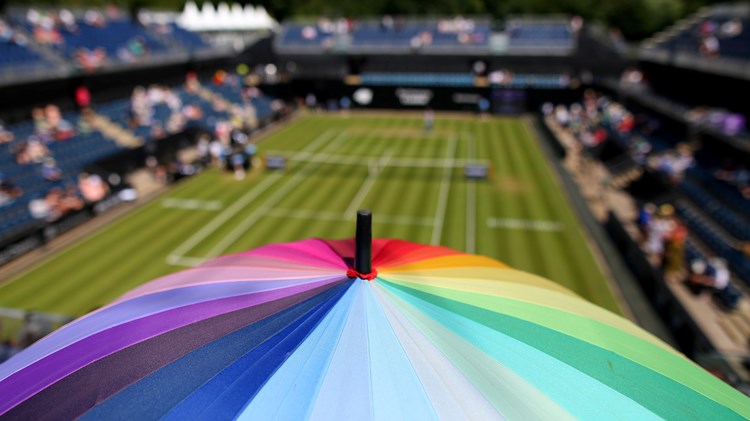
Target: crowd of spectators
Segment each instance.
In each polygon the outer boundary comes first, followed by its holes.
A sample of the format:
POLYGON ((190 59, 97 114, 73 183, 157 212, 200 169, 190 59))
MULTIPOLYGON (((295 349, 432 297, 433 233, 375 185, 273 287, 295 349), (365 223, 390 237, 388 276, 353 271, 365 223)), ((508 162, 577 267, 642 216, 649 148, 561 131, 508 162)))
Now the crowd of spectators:
POLYGON ((74 58, 79 66, 86 71, 93 71, 104 65, 108 59, 113 58, 123 62, 133 62, 138 61, 149 55, 149 46, 143 36, 133 35, 123 42, 114 50, 109 52, 106 46, 95 46, 90 43, 66 45, 66 38, 75 37, 82 33, 87 34, 81 28, 103 29, 107 27, 111 21, 124 19, 123 14, 115 7, 107 7, 102 11, 95 9, 86 10, 83 14, 77 17, 74 13, 67 9, 41 11, 33 8, 27 11, 24 20, 33 35, 33 40, 42 45, 48 46, 74 58))
POLYGON ((11 179, 4 174, 0 173, 0 208, 11 203, 23 195, 23 190, 17 186, 11 179))
POLYGON ((592 90, 586 90, 581 101, 568 105, 554 105, 550 103, 543 104, 542 111, 547 115, 552 115, 558 124, 569 129, 575 136, 585 151, 590 151, 609 140, 618 141, 626 147, 631 157, 636 163, 650 167, 660 173, 669 184, 676 185, 683 179, 686 170, 694 164, 693 147, 683 142, 672 149, 656 153, 648 137, 660 126, 658 121, 646 115, 637 115, 621 104, 592 90))
POLYGON ((81 197, 78 190, 74 184, 67 184, 65 188, 59 187, 54 187, 48 191, 44 197, 33 199, 28 203, 29 211, 34 218, 48 222, 54 222, 70 212, 81 210, 85 204, 81 197))
POLYGON ((28 44, 28 40, 25 35, 19 32, 14 30, 2 19, 0 19, 0 43, 15 44, 15 45, 24 46, 28 44))
MULTIPOLYGON (((687 169, 695 165, 693 147, 686 143, 680 143, 659 153, 654 152, 648 135, 658 128, 658 122, 646 116, 636 115, 620 104, 592 91, 586 91, 582 100, 569 106, 548 104, 543 105, 543 112, 574 134, 581 150, 592 150, 607 141, 625 142, 633 160, 642 166, 656 170, 669 185, 675 186, 681 183, 687 169)), ((646 202, 639 210, 638 221, 640 245, 649 261, 669 278, 682 279, 692 291, 705 297, 715 296, 729 309, 736 305, 738 295, 730 290, 730 274, 729 263, 725 258, 715 255, 713 249, 706 252, 705 256, 694 251, 687 253, 687 241, 690 234, 687 221, 679 217, 671 204, 665 202, 659 206, 646 202)), ((714 177, 736 187, 750 198, 750 172, 745 165, 734 160, 728 160, 724 166, 714 172, 714 177)))
POLYGON ((413 49, 433 44, 433 39, 437 37, 450 36, 458 45, 475 45, 487 43, 488 32, 480 30, 474 20, 458 16, 452 18, 440 19, 435 22, 411 22, 400 16, 384 15, 376 25, 370 23, 356 21, 346 18, 334 19, 322 18, 314 25, 305 25, 300 28, 300 37, 307 42, 320 41, 323 47, 330 48, 334 43, 334 36, 353 35, 355 45, 359 42, 372 43, 382 42, 384 36, 396 43, 395 39, 407 42, 413 49), (407 37, 402 39, 401 35, 407 37))
POLYGON ((147 88, 139 87, 135 88, 131 96, 129 124, 131 129, 148 128, 150 139, 154 140, 181 131, 187 123, 195 121, 200 122, 202 127, 207 130, 207 135, 200 138, 197 144, 197 166, 183 159, 176 159, 166 164, 159 161, 149 150, 154 149, 147 146, 147 156, 145 164, 157 181, 166 182, 171 179, 192 175, 201 166, 213 166, 223 168, 234 173, 237 180, 244 179, 256 146, 249 142, 251 132, 257 128, 258 123, 257 112, 252 100, 263 95, 256 87, 244 86, 237 74, 217 71, 208 85, 203 86, 194 73, 187 74, 184 86, 176 88, 154 85, 147 88), (223 92, 239 92, 237 96, 230 99, 217 94, 217 90, 226 88, 223 92), (157 106, 167 107, 162 109, 161 116, 167 115, 166 119, 158 117, 157 106), (212 99, 206 99, 206 91, 214 93, 212 99), (205 119, 205 115, 210 115, 211 119, 205 119))
POLYGON ((695 36, 700 40, 699 45, 699 53, 707 57, 716 57, 720 55, 721 41, 737 37, 743 32, 743 25, 742 20, 738 18, 734 18, 721 22, 709 18, 701 23, 697 28, 695 36))
POLYGON ((750 200, 750 169, 747 164, 738 162, 731 159, 727 159, 724 165, 720 168, 714 171, 714 177, 718 180, 726 183, 739 191, 746 199, 750 200))
POLYGON ((105 197, 109 192, 108 187, 91 187, 92 183, 85 181, 90 178, 82 174, 77 182, 74 174, 66 174, 61 168, 55 158, 50 146, 55 143, 67 142, 82 133, 91 133, 93 129, 91 120, 93 115, 90 109, 83 110, 76 124, 65 118, 57 105, 51 104, 44 107, 33 108, 30 115, 33 128, 30 135, 18 138, 0 125, 0 140, 6 144, 7 152, 14 155, 16 164, 23 167, 32 166, 40 178, 49 184, 43 185, 36 184, 32 192, 26 192, 15 184, 8 176, 0 173, 0 206, 9 205, 27 193, 31 194, 27 207, 32 218, 48 222, 53 222, 68 214, 82 209, 86 203, 95 203, 105 197))
POLYGON ((183 109, 183 101, 174 89, 160 85, 152 85, 147 88, 139 86, 134 89, 131 96, 131 103, 129 121, 130 128, 134 129, 140 126, 146 126, 151 127, 151 138, 159 139, 171 134, 182 131, 188 120, 199 118, 201 114, 196 112, 192 106, 188 105, 183 109), (169 108, 169 118, 165 121, 155 120, 155 107, 162 104, 169 108))
POLYGON ((744 115, 724 109, 704 106, 691 108, 685 115, 686 120, 693 124, 712 129, 722 133, 728 136, 747 136, 746 123, 746 119, 744 115))
POLYGON ((676 215, 673 206, 669 204, 663 204, 657 208, 653 203, 647 203, 641 208, 638 219, 638 224, 641 235, 640 241, 651 262, 661 267, 666 274, 682 273, 685 269, 685 244, 688 234, 687 226, 676 215))

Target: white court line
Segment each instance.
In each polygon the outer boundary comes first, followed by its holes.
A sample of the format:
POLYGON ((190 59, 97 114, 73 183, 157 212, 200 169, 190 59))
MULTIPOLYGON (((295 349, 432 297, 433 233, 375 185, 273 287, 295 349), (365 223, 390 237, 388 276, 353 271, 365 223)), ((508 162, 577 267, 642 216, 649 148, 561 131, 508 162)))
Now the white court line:
POLYGON ((291 218, 306 219, 330 221, 332 220, 337 221, 342 221, 347 220, 347 216, 338 212, 320 211, 301 209, 290 209, 274 208, 267 211, 266 216, 272 217, 291 218))
POLYGON ((438 199, 438 206, 436 215, 434 221, 433 230, 431 240, 431 245, 438 245, 440 244, 446 212, 451 181, 452 167, 458 143, 456 138, 451 138, 447 150, 447 159, 451 165, 447 166, 443 169, 443 174, 438 199))
POLYGON ((393 148, 389 148, 380 158, 376 160, 377 165, 375 169, 370 171, 367 178, 362 185, 344 212, 346 215, 355 213, 358 209, 377 180, 377 179, 381 172, 381 168, 385 168, 392 157, 393 153, 393 148))
MULTIPOLYGON (((193 262, 187 266, 193 266, 200 263, 206 259, 191 258, 183 255, 215 231, 227 221, 283 177, 284 173, 274 173, 250 190, 189 238, 179 246, 166 258, 166 262, 171 265, 184 266, 186 262, 193 262)), ((322 144, 329 141, 335 130, 329 129, 324 132, 307 145, 302 152, 318 148, 322 144)))
MULTIPOLYGON (((388 167, 406 167, 433 168, 456 167, 463 167, 470 164, 479 164, 490 165, 488 160, 432 158, 419 158, 413 157, 399 158, 398 157, 390 160, 388 167)), ((377 160, 381 158, 376 156, 357 156, 338 154, 314 153, 306 153, 286 158, 290 161, 296 161, 326 163, 348 165, 362 165, 362 161, 377 160)), ((266 151, 270 155, 283 155, 285 151, 266 151)))
MULTIPOLYGON (((466 212, 466 240, 465 251, 468 253, 475 253, 476 247, 476 182, 472 179, 467 179, 467 196, 466 201, 467 205, 466 212)), ((469 135, 467 139, 468 143, 468 159, 471 160, 476 154, 476 148, 474 136, 469 135)))
MULTIPOLYGON (((300 171, 296 173, 280 188, 275 191, 265 202, 238 225, 225 237, 208 252, 207 258, 212 258, 219 255, 244 234, 259 220, 289 193, 308 177, 309 170, 316 166, 317 162, 308 162, 300 171)), ((333 149, 338 148, 341 141, 346 139, 345 133, 341 132, 323 149, 333 149)))
POLYGON ((487 218, 487 226, 490 228, 499 228, 524 230, 547 231, 553 232, 560 231, 565 227, 562 223, 557 221, 539 220, 513 219, 511 218, 487 218))
MULTIPOLYGON (((276 208, 269 209, 265 216, 273 217, 305 219, 323 221, 352 221, 356 219, 356 214, 300 209, 289 209, 276 208)), ((381 223, 400 224, 414 226, 414 225, 425 226, 433 226, 433 218, 425 217, 417 217, 398 215, 393 215, 373 214, 374 224, 381 223)))
POLYGON ((400 215, 387 215, 373 214, 373 220, 376 222, 388 223, 392 224, 415 225, 431 227, 434 226, 434 218, 428 217, 398 216, 400 215))
POLYGON ((223 205, 221 201, 215 200, 184 199, 180 198, 166 198, 161 201, 162 208, 194 210, 208 210, 213 211, 222 209, 223 205))

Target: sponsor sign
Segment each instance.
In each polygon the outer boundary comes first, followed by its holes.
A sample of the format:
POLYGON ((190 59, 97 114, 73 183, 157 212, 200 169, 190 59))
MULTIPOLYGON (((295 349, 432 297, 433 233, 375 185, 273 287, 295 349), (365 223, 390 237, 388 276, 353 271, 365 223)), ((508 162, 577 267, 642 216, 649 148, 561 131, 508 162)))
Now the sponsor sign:
POLYGON ((433 90, 424 89, 397 88, 395 93, 401 105, 410 106, 424 106, 428 105, 433 97, 433 90))

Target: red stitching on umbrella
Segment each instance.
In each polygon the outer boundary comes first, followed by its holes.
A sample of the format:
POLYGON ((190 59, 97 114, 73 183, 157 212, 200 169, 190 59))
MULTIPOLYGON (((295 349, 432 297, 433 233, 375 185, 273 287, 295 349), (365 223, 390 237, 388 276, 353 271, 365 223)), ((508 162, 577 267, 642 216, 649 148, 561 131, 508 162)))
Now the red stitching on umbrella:
POLYGON ((354 269, 353 268, 349 268, 348 270, 347 268, 347 277, 352 279, 356 278, 365 279, 370 281, 374 280, 377 276, 378 275, 377 270, 373 268, 371 272, 366 274, 363 274, 358 272, 354 269))

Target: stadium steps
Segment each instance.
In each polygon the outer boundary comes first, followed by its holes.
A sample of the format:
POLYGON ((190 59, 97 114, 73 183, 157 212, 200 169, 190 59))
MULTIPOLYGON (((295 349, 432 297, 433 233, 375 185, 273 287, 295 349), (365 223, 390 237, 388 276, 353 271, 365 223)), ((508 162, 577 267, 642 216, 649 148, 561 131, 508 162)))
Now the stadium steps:
POLYGON ((614 176, 610 183, 611 186, 618 189, 622 189, 626 188, 629 184, 641 177, 644 171, 642 167, 638 166, 639 167, 633 167, 625 171, 614 176))
POLYGON ((676 22, 671 26, 657 33, 650 38, 643 41, 642 46, 648 48, 652 48, 666 42, 698 24, 701 20, 710 16, 711 12, 711 8, 707 6, 700 9, 695 13, 676 22))
POLYGON ((99 114, 95 114, 93 118, 93 126, 103 134, 117 143, 118 145, 129 148, 135 148, 140 146, 144 143, 143 139, 134 135, 134 134, 117 123, 112 121, 108 118, 99 114))
POLYGON ((198 96, 207 101, 212 102, 218 102, 219 104, 227 109, 231 108, 233 104, 229 101, 219 94, 207 88, 200 84, 196 91, 198 96))

